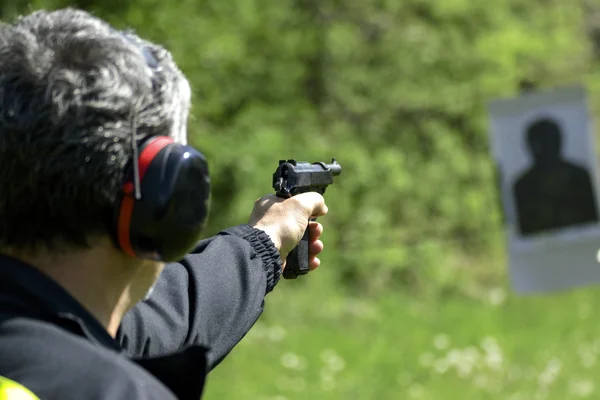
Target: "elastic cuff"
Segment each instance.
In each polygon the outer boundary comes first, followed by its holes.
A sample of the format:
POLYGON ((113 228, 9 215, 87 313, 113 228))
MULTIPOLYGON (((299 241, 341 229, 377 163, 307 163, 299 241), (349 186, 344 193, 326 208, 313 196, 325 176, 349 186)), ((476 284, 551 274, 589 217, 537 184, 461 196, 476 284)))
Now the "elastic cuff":
POLYGON ((266 293, 271 292, 279 281, 282 273, 283 264, 278 250, 267 233, 259 229, 254 228, 247 224, 243 224, 225 230, 224 232, 240 237, 248 241, 256 252, 262 259, 262 265, 267 277, 267 282, 266 293))

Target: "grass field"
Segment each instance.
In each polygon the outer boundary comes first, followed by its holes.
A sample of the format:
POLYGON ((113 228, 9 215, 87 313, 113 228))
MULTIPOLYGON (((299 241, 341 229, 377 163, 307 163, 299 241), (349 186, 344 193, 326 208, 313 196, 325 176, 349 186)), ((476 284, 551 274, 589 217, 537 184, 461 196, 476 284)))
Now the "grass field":
POLYGON ((267 311, 248 335, 221 365, 211 373, 205 395, 207 399, 291 400, 300 399, 428 399, 436 400, 471 399, 535 400, 600 399, 600 326, 599 320, 600 288, 592 287, 535 297, 518 297, 508 290, 504 279, 499 279, 496 286, 490 284, 476 296, 460 294, 408 294, 401 291, 366 297, 352 297, 335 288, 326 272, 319 271, 303 282, 282 282, 267 299, 267 311))

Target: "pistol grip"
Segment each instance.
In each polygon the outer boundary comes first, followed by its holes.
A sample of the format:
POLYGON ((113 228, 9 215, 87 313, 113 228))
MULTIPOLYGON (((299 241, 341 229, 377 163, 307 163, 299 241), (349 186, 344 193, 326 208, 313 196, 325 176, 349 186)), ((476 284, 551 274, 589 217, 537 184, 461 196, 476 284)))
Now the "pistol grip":
POLYGON ((283 272, 284 279, 296 279, 299 275, 303 275, 309 273, 309 228, 307 227, 302 238, 297 246, 290 252, 286 258, 286 266, 283 272))

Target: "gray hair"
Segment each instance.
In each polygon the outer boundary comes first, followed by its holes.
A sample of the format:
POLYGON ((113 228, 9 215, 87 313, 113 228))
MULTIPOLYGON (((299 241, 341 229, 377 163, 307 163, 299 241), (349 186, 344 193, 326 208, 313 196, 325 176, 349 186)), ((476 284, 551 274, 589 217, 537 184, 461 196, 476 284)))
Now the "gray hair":
POLYGON ((170 53, 162 47, 144 40, 133 33, 116 30, 107 23, 85 12, 73 9, 64 9, 52 12, 37 11, 0 28, 0 247, 35 247, 42 244, 52 247, 58 243, 86 246, 89 235, 106 232, 113 218, 126 168, 131 160, 131 133, 133 117, 137 126, 137 133, 142 136, 170 135, 178 142, 185 144, 191 93, 189 84, 174 62, 170 53))

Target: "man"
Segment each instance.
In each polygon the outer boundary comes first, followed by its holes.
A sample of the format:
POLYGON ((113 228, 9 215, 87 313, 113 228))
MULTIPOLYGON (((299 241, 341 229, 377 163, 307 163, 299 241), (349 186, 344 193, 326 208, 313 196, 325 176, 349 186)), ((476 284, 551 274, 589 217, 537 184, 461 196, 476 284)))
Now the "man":
MULTIPOLYGON (((184 170, 190 158, 198 162, 189 168, 203 169, 202 155, 185 146, 190 87, 167 51, 130 33, 119 32, 102 21, 80 11, 67 9, 53 12, 36 12, 0 29, 0 374, 6 387, 28 390, 41 399, 199 399, 207 372, 225 357, 261 315, 265 296, 277 285, 286 256, 299 242, 310 218, 321 216, 327 212, 322 196, 312 192, 283 200, 269 194, 256 202, 247 224, 233 227, 186 250, 190 254, 167 265, 162 261, 176 257, 182 246, 201 230, 206 205, 198 201, 198 213, 175 209, 164 197, 172 196, 185 204, 186 199, 206 199, 206 194, 197 187, 186 188, 179 183, 148 193, 154 160, 144 161, 151 146, 169 136, 179 142, 165 144, 172 152, 157 151, 152 157, 180 155, 175 162, 184 170), (165 215, 148 214, 151 222, 139 218, 148 210, 135 208, 148 197, 164 205, 165 215), (192 232, 167 232, 163 218, 192 232), (154 222, 165 229, 149 229, 154 222), (188 226, 182 215, 195 223, 188 226)), ((319 264, 321 224, 311 223, 310 265, 314 270, 319 264)), ((160 172, 161 180, 174 171, 168 158, 160 172)))

